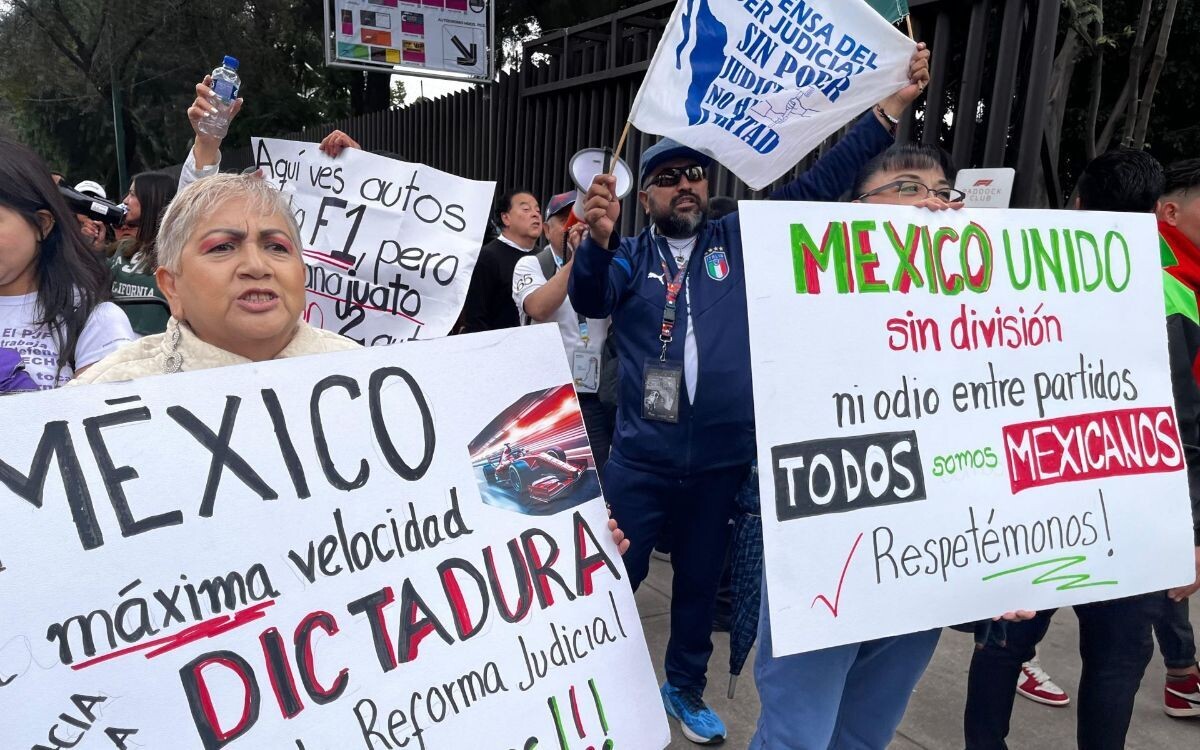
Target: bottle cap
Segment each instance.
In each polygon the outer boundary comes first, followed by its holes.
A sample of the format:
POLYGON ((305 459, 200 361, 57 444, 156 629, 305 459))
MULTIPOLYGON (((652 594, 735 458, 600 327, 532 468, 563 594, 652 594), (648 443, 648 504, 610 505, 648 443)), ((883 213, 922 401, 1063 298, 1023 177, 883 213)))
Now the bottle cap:
POLYGON ((223 60, 223 66, 236 71, 239 67, 239 62, 237 58, 230 56, 226 55, 223 60))

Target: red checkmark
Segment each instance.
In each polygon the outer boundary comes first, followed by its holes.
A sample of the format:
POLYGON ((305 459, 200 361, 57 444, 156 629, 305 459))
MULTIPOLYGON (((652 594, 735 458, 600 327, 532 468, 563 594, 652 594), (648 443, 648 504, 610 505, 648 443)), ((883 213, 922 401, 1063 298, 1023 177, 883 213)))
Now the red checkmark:
POLYGON ((839 579, 834 600, 832 604, 825 595, 821 594, 815 597, 809 608, 813 608, 818 602, 822 602, 831 612, 836 619, 838 617, 839 611, 840 598, 845 578, 850 564, 860 542, 864 534, 860 533, 854 543, 847 558, 839 579))

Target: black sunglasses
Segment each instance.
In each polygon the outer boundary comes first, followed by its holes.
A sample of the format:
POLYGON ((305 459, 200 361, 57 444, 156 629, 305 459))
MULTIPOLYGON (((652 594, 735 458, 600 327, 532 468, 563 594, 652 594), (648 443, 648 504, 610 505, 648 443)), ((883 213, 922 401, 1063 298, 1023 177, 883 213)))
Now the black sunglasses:
POLYGON ((919 182, 908 180, 899 180, 884 185, 858 196, 857 200, 862 200, 868 197, 894 191, 901 196, 920 199, 933 195, 947 202, 956 202, 963 201, 966 196, 964 192, 951 188, 931 188, 919 182))
POLYGON ((704 180, 706 176, 704 168, 698 165, 690 165, 685 167, 677 167, 665 169, 647 181, 647 185, 654 185, 658 187, 673 187, 679 184, 682 178, 686 177, 689 182, 695 183, 704 180))

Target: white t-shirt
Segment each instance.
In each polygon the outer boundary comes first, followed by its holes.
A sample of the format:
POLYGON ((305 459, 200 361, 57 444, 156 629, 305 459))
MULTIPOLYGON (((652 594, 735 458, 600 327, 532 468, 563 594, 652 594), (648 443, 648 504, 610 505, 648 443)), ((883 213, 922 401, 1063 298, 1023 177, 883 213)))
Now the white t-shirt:
MULTIPOLYGON (((69 363, 59 371, 57 342, 47 327, 33 324, 37 316, 37 294, 32 293, 19 296, 0 296, 0 347, 16 350, 20 354, 26 371, 33 379, 40 389, 49 389, 61 386, 70 380, 74 372, 69 363)), ((97 362, 126 343, 135 340, 128 318, 115 304, 105 302, 96 307, 83 328, 76 345, 74 363, 78 370, 97 362)))
MULTIPOLYGON (((553 319, 558 325, 578 391, 582 393, 595 393, 598 389, 600 356, 609 328, 609 319, 586 319, 588 338, 587 344, 583 341, 580 321, 568 297, 555 312, 553 319)), ((529 295, 546 284, 547 280, 536 255, 529 255, 518 260, 514 270, 512 293, 514 302, 521 314, 522 322, 529 320, 524 311, 524 302, 529 295)))

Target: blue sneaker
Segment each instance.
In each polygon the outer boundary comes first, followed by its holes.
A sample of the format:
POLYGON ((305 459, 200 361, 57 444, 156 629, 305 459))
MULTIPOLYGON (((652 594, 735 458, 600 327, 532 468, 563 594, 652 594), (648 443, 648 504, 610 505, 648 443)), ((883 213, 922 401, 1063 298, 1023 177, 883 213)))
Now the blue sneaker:
POLYGON ((726 737, 726 727, 718 715, 704 703, 701 696, 695 692, 677 689, 668 682, 661 687, 661 693, 667 714, 680 722, 680 728, 687 739, 694 743, 708 745, 722 744, 726 737))

